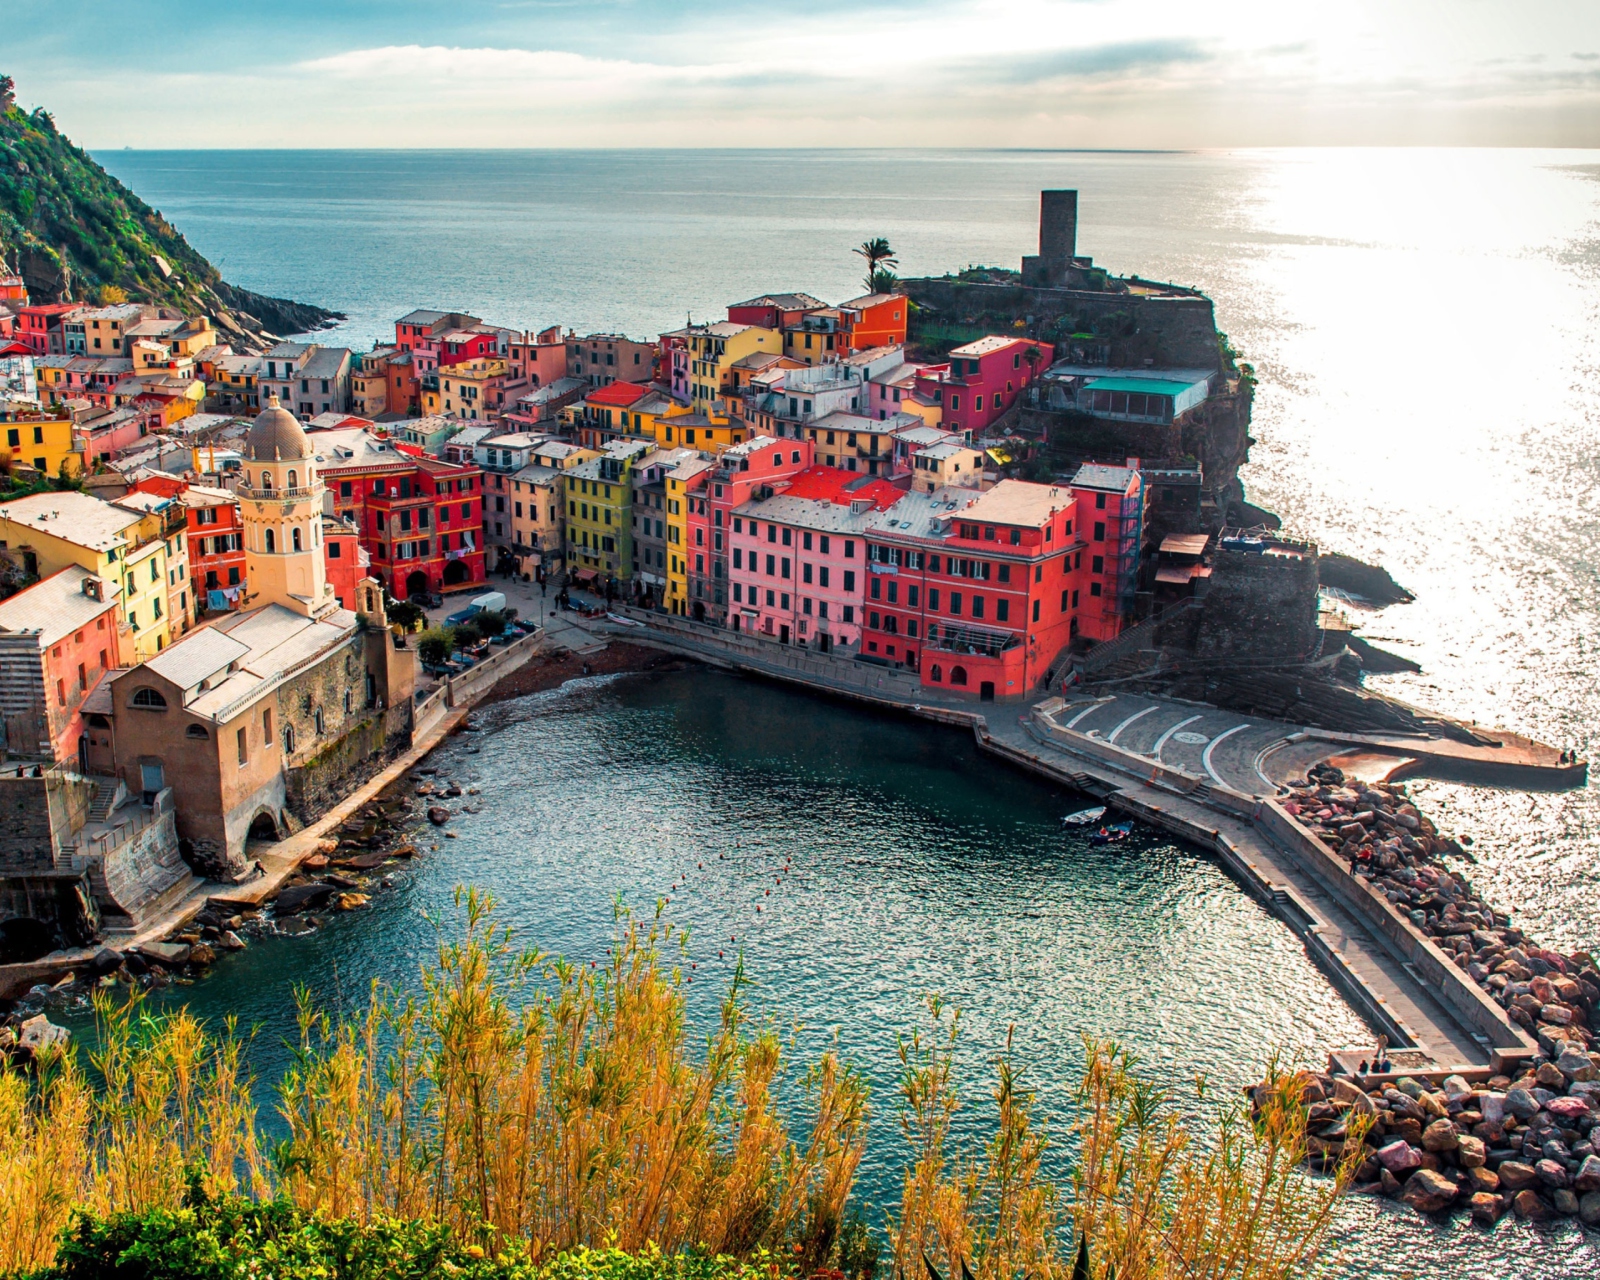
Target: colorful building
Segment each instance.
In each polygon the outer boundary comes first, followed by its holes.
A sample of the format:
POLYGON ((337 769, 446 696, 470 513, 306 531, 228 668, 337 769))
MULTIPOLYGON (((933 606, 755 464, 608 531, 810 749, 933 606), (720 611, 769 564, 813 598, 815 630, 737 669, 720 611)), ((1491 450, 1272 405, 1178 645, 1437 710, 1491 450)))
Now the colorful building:
POLYGON ((75 565, 120 585, 122 619, 131 631, 130 643, 121 647, 123 656, 138 662, 165 649, 172 637, 168 603, 167 540, 158 533, 151 537, 149 515, 71 491, 32 494, 0 505, 0 548, 20 558, 27 572, 43 577, 75 565))
POLYGON ((989 336, 953 349, 946 365, 927 366, 916 373, 915 391, 942 407, 941 422, 947 430, 966 435, 969 441, 981 437, 989 426, 1016 403, 1017 396, 1049 368, 1052 346, 1029 339, 989 336))
POLYGON ((422 376, 420 381, 422 410, 425 415, 445 414, 469 421, 497 421, 527 388, 527 384, 514 378, 508 361, 497 357, 468 359, 440 367, 437 371, 422 376))
POLYGON ((1076 638, 1105 641, 1118 635, 1130 612, 1137 567, 1140 482, 1136 468, 1084 467, 1069 487, 1005 480, 982 495, 961 488, 909 493, 871 523, 863 655, 919 672, 924 686, 988 700, 1033 697, 1060 671, 1062 657, 1076 638))
POLYGON ((316 431, 308 437, 315 448, 319 474, 333 497, 334 513, 350 518, 371 561, 371 575, 383 582, 395 598, 467 588, 485 581, 481 470, 470 463, 457 464, 405 452, 361 428, 316 431))
POLYGON ((632 472, 635 465, 654 450, 651 443, 640 440, 617 440, 606 446, 599 456, 563 473, 567 523, 567 565, 576 580, 618 586, 629 582, 634 574, 633 547, 631 530, 632 472))
POLYGON ((8 471, 15 465, 29 466, 45 476, 71 478, 81 474, 84 469, 82 456, 73 419, 67 414, 42 413, 10 416, 0 424, 4 446, 0 454, 8 471))
POLYGON ((510 340, 508 358, 516 377, 534 389, 546 387, 568 376, 567 346, 559 325, 534 333, 514 334, 510 340))
POLYGON ((828 652, 855 649, 861 638, 863 584, 867 570, 866 534, 873 516, 902 498, 902 491, 890 484, 838 468, 816 467, 799 472, 781 489, 759 488, 731 513, 730 624, 733 629, 828 652))
MULTIPOLYGON (((778 331, 747 324, 719 322, 714 324, 691 326, 667 336, 674 339, 674 348, 686 362, 686 397, 696 412, 709 414, 726 413, 730 410, 729 399, 741 401, 748 384, 748 372, 735 366, 747 357, 760 353, 779 354, 783 337, 778 331)), ((678 376, 675 365, 673 390, 676 396, 678 376)))
POLYGON ((727 321, 737 324, 751 325, 780 331, 788 325, 795 323, 808 312, 826 309, 827 304, 802 292, 764 295, 727 306, 727 321))
POLYGON ((83 768, 83 704, 108 672, 122 665, 119 589, 116 579, 105 579, 74 565, 58 571, 0 603, 0 713, 4 718, 6 750, 17 755, 35 755, 83 768))
POLYGON ((359 584, 370 577, 370 557, 361 544, 358 530, 350 519, 326 514, 322 518, 322 537, 326 581, 341 607, 352 612, 361 612, 359 584))
POLYGON ((160 540, 165 550, 165 574, 167 590, 167 614, 172 640, 187 632, 200 611, 201 602, 196 597, 188 566, 187 511, 180 498, 135 489, 114 500, 113 504, 143 515, 138 537, 150 541, 160 540))
POLYGON ((617 334, 593 334, 581 338, 569 334, 565 341, 568 376, 582 378, 591 386, 600 387, 618 380, 647 383, 655 378, 656 348, 651 344, 638 342, 617 334))
POLYGON ((709 459, 694 458, 680 464, 664 477, 666 524, 667 581, 662 603, 670 613, 704 620, 708 611, 708 594, 704 574, 696 575, 699 595, 691 601, 690 576, 691 515, 694 528, 704 543, 706 523, 704 512, 708 482, 719 466, 709 459))

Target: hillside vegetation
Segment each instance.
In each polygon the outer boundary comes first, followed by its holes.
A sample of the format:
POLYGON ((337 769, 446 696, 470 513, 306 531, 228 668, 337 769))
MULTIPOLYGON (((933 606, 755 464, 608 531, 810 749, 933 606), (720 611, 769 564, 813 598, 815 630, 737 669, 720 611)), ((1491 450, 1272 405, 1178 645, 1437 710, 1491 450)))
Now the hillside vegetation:
POLYGON ((57 130, 52 116, 41 107, 28 114, 15 104, 11 78, 0 74, 0 267, 22 275, 34 300, 140 301, 213 316, 222 329, 243 340, 264 330, 279 334, 308 331, 340 317, 322 308, 259 295, 227 284, 213 265, 190 245, 177 229, 57 130))

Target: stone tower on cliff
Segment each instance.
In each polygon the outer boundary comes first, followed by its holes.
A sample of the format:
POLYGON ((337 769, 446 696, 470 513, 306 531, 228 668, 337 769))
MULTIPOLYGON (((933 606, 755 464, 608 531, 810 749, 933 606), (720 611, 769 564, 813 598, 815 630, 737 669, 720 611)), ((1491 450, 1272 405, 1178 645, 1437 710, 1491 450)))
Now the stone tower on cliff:
POLYGON ((278 604, 307 617, 320 618, 338 607, 337 597, 327 582, 322 539, 323 487, 317 475, 314 451, 298 419, 273 396, 253 424, 245 445, 245 469, 239 493, 246 557, 246 571, 250 605, 278 604))
POLYGON ((1022 260, 1023 285, 1036 287, 1062 287, 1068 285, 1076 254, 1077 189, 1041 190, 1039 252, 1037 256, 1025 256, 1022 260))

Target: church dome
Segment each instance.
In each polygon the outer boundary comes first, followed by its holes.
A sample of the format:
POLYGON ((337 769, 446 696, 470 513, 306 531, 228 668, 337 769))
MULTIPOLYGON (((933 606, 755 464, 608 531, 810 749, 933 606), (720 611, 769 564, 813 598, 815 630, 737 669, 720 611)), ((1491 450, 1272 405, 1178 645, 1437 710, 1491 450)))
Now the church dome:
POLYGON ((246 454, 249 460, 261 462, 306 458, 312 456, 312 450, 301 424, 294 414, 280 405, 276 395, 270 397, 268 406, 256 418, 246 440, 246 454))

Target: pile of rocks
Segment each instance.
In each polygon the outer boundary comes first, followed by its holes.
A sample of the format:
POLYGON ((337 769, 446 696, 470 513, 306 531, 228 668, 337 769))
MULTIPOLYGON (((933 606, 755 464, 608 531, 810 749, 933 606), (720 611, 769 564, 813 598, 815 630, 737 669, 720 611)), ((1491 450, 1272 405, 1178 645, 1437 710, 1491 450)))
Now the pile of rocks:
POLYGON ((1476 893, 1468 879, 1441 866, 1436 858, 1463 852, 1455 841, 1442 837, 1431 822, 1408 801, 1405 788, 1395 784, 1348 785, 1338 768, 1320 765, 1301 783, 1292 784, 1283 800, 1284 808, 1351 864, 1351 871, 1385 896, 1538 1041, 1543 1055, 1553 1063, 1569 1047, 1586 1053, 1594 1040, 1592 1029, 1600 1012, 1600 971, 1588 952, 1560 953, 1532 944, 1504 912, 1495 911, 1476 893))
MULTIPOLYGON (((1596 1125, 1600 1123, 1600 1056, 1568 1052, 1559 1064, 1547 1062, 1515 1081, 1502 1076, 1475 1090, 1460 1076, 1449 1076, 1438 1090, 1409 1077, 1368 1092, 1345 1076, 1304 1075, 1302 1101, 1307 1108, 1308 1158, 1325 1169, 1348 1155, 1360 1157, 1352 1192, 1394 1198, 1421 1212, 1437 1213, 1465 1207, 1479 1224, 1493 1225, 1509 1210, 1534 1222, 1573 1216, 1587 1226, 1600 1229, 1600 1158, 1595 1149, 1596 1125), (1350 1153, 1350 1142, 1361 1142, 1361 1149, 1350 1153)), ((1253 1091, 1257 1107, 1265 1101, 1267 1084, 1253 1091)))

